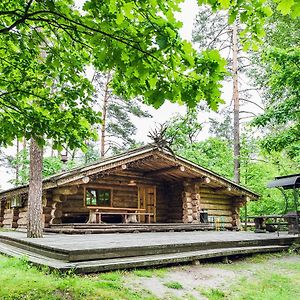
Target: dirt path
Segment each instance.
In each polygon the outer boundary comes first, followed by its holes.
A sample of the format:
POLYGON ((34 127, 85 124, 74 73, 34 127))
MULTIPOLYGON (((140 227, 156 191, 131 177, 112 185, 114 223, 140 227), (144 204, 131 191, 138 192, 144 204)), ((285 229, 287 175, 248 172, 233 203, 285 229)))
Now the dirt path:
POLYGON ((270 255, 266 256, 255 256, 251 258, 239 259, 232 262, 232 264, 218 263, 206 263, 198 265, 191 265, 179 266, 166 269, 163 275, 157 276, 154 270, 152 275, 151 270, 145 271, 144 276, 142 271, 138 271, 126 279, 128 287, 138 290, 147 290, 160 299, 168 300, 181 299, 191 300, 195 299, 203 300, 207 298, 201 294, 201 291, 212 289, 226 290, 232 284, 242 277, 250 277, 259 269, 279 263, 287 263, 300 262, 300 256, 294 255, 270 255))

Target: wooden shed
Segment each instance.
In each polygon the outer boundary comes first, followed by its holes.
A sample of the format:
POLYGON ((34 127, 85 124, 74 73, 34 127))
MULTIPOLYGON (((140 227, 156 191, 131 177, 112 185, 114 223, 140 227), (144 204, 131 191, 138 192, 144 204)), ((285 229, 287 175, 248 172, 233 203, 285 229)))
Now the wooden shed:
MULTIPOLYGON (((203 222, 219 222, 224 228, 237 229, 240 225, 240 207, 250 200, 257 199, 258 195, 250 190, 188 160, 152 145, 148 145, 125 153, 104 159, 87 166, 81 167, 46 178, 43 182, 43 217, 44 227, 48 227, 53 224, 76 223, 103 223, 107 224, 127 222, 138 223, 176 223, 197 224, 203 222), (201 214, 209 218, 200 219, 201 214)), ((27 222, 27 208, 28 186, 20 186, 0 193, 0 227, 11 228, 26 228, 27 222)))

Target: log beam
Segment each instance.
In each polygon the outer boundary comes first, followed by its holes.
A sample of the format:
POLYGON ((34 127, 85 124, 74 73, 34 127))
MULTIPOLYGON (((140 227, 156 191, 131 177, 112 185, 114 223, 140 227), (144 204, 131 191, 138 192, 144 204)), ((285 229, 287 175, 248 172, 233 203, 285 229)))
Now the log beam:
POLYGON ((53 194, 56 195, 72 195, 77 194, 78 190, 78 187, 76 186, 68 186, 64 187, 61 187, 53 190, 53 194))
POLYGON ((169 172, 175 170, 179 170, 183 172, 185 171, 185 167, 181 165, 180 166, 176 165, 177 166, 173 166, 162 168, 157 170, 153 170, 146 172, 144 172, 144 176, 148 176, 161 174, 169 172))

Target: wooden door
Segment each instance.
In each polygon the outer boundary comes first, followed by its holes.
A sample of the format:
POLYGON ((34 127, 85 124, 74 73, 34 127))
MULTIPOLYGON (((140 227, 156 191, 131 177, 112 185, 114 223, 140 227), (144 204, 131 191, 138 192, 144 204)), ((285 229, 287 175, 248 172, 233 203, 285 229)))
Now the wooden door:
MULTIPOLYGON (((154 186, 140 186, 138 189, 138 208, 142 209, 146 209, 145 210, 146 213, 150 213, 154 214, 150 217, 151 223, 156 221, 156 187, 154 186)), ((142 215, 140 215, 138 219, 139 219, 139 222, 148 222, 148 217, 146 217, 142 215)))

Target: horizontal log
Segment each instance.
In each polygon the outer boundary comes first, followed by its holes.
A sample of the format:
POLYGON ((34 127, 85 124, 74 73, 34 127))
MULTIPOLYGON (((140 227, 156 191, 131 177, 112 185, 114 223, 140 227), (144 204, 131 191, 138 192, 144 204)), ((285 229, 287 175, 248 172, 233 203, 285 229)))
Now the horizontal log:
POLYGON ((200 194, 196 193, 193 193, 191 196, 192 199, 200 200, 201 199, 200 194))
POLYGON ((213 194, 214 193, 210 194, 206 194, 200 193, 201 200, 204 199, 212 199, 210 198, 227 200, 233 201, 234 197, 226 196, 227 195, 213 194))
POLYGON ((65 186, 67 187, 62 187, 51 190, 53 191, 51 192, 55 195, 73 195, 77 193, 78 193, 78 187, 76 186, 65 186))
POLYGON ((218 200, 208 199, 210 200, 206 199, 201 199, 200 202, 200 204, 216 204, 225 205, 229 205, 233 206, 232 202, 227 200, 218 200))
POLYGON ((27 217, 28 212, 26 211, 24 212, 19 212, 18 217, 19 215, 19 218, 27 217))
POLYGON ((203 209, 207 209, 224 210, 230 210, 230 211, 232 210, 232 206, 228 204, 229 205, 225 204, 213 204, 201 203, 201 208, 203 209))
POLYGON ((232 216, 232 213, 230 211, 224 210, 207 210, 208 214, 208 215, 215 216, 232 216))
POLYGON ((27 225, 27 218, 24 218, 17 220, 18 227, 21 225, 27 225))
POLYGON ((72 208, 64 208, 62 209, 63 213, 67 213, 66 212, 70 213, 74 212, 72 213, 79 213, 83 212, 84 213, 89 212, 89 209, 85 207, 74 207, 72 208))
POLYGON ((193 221, 193 217, 191 216, 186 216, 188 217, 183 217, 183 222, 186 223, 191 223, 193 221))
POLYGON ((192 203, 185 203, 182 205, 183 209, 192 209, 193 207, 192 203))

